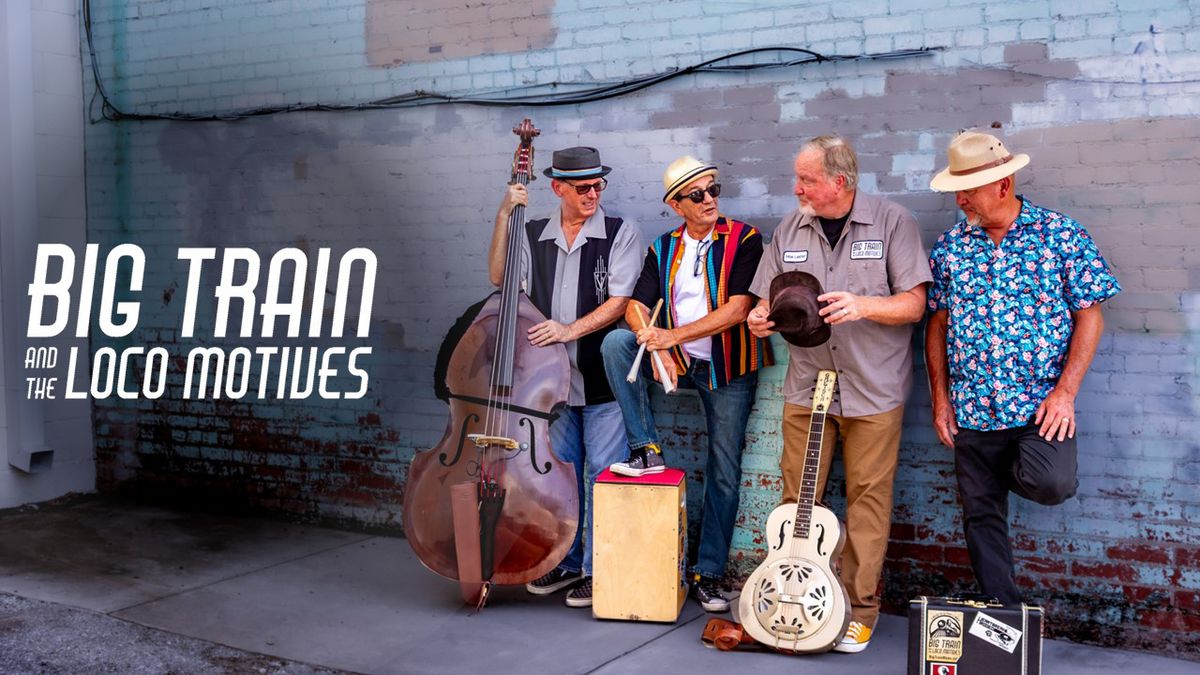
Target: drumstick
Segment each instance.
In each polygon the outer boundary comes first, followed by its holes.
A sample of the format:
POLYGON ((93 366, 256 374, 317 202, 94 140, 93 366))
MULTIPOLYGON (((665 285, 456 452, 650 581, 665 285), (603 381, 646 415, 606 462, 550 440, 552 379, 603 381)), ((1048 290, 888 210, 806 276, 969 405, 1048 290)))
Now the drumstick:
MULTIPOLYGON (((659 377, 659 379, 666 393, 670 394, 678 387, 671 381, 666 371, 660 356, 659 352, 656 350, 651 352, 652 363, 659 377)), ((641 308, 635 305, 639 318, 643 318, 641 308)), ((646 322, 643 327, 650 326, 646 322)), ((660 305, 662 301, 660 297, 660 305)))
MULTIPOLYGON (((646 349, 646 344, 643 342, 640 346, 632 366, 627 376, 627 382, 631 383, 635 382, 639 371, 641 362, 646 349)), ((652 313, 649 323, 644 323, 643 328, 654 324, 661 308, 663 301, 661 297, 656 304, 652 313)), ((640 305, 635 305, 637 314, 639 318, 643 318, 640 305)))

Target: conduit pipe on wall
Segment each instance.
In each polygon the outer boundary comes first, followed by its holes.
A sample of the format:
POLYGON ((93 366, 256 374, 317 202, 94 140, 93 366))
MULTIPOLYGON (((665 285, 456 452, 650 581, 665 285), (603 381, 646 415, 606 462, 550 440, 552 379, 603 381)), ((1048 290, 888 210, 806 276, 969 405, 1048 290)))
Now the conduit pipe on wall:
POLYGON ((34 122, 31 7, 29 0, 11 0, 0 4, 0 361, 0 440, 9 465, 27 474, 50 470, 54 452, 46 446, 44 424, 45 416, 44 401, 29 401, 24 390, 24 377, 17 365, 24 363, 23 353, 27 341, 24 334, 24 318, 28 316, 28 294, 24 292, 26 280, 31 279, 37 229, 36 176, 36 130, 34 122))

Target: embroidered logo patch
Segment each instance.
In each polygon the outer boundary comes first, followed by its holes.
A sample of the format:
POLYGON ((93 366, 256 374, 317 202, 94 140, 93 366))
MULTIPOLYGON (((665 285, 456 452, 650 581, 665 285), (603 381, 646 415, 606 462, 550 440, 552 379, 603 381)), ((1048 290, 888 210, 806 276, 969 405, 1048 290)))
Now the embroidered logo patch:
POLYGON ((852 247, 850 255, 850 259, 854 260, 863 259, 883 259, 883 244, 882 240, 860 240, 852 243, 852 247))
POLYGON ((807 261, 808 257, 808 250, 792 250, 792 251, 783 251, 783 263, 802 263, 807 261))
POLYGON ((975 618, 969 630, 970 634, 1003 649, 1009 653, 1013 653, 1023 634, 1021 631, 998 620, 980 611, 975 618))
POLYGON ((608 271, 603 257, 598 257, 593 275, 597 304, 603 304, 607 295, 608 279, 608 271))

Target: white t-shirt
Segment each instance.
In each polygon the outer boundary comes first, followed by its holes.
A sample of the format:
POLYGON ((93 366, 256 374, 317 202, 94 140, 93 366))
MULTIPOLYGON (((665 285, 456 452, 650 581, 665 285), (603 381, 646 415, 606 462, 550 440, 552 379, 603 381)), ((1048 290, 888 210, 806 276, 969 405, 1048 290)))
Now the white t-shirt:
MULTIPOLYGON (((701 240, 692 239, 685 229, 682 235, 684 250, 673 285, 673 303, 677 326, 687 325, 709 314, 708 301, 705 294, 705 269, 707 265, 707 255, 712 243, 712 231, 701 240), (695 274, 698 254, 702 257, 699 268, 699 275, 695 274)), ((693 358, 711 361, 711 337, 704 337, 683 344, 682 349, 693 358)))

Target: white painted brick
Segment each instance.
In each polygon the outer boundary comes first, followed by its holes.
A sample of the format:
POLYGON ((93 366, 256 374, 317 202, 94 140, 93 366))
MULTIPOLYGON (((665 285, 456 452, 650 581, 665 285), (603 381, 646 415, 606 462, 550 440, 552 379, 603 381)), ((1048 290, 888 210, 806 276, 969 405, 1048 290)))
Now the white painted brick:
POLYGON ((1054 39, 1059 41, 1066 40, 1079 39, 1083 38, 1089 34, 1088 27, 1088 20, 1084 19, 1071 19, 1053 22, 1052 29, 1054 39))
POLYGON ((942 10, 946 5, 945 0, 890 0, 889 4, 890 12, 897 15, 915 11, 932 10, 942 10))
POLYGON ((1126 32, 1149 31, 1152 25, 1156 31, 1175 29, 1195 29, 1191 12, 1185 9, 1179 9, 1172 11, 1161 10, 1153 12, 1127 13, 1121 14, 1120 23, 1122 30, 1126 32))
POLYGON ((991 45, 981 49, 974 53, 970 50, 960 50, 958 56, 963 59, 963 63, 968 64, 997 64, 1005 62, 1003 45, 991 45))
POLYGON ((924 18, 925 27, 929 29, 938 29, 968 27, 983 25, 983 13, 980 7, 964 7, 963 8, 951 9, 927 14, 924 18))
POLYGON ((718 27, 711 19, 702 17, 698 18, 678 19, 670 22, 670 33, 672 37, 685 37, 700 36, 717 31, 718 27))
POLYGON ((904 33, 895 35, 893 38, 895 49, 899 50, 912 49, 918 49, 927 46, 951 46, 931 42, 927 43, 924 33, 917 32, 915 33, 904 33))
MULTIPOLYGON (((774 25, 773 15, 769 13, 763 13, 746 12, 734 14, 726 15, 720 18, 720 29, 723 31, 741 31, 762 28, 768 28, 774 25)), ((787 21, 781 23, 792 23, 787 21)))
POLYGON ((1106 14, 1115 13, 1117 0, 1091 0, 1084 2, 1077 0, 1051 0, 1051 14, 1061 16, 1073 16, 1093 14, 1106 14))
POLYGON ((924 26, 921 15, 908 15, 904 16, 877 17, 864 19, 862 23, 862 30, 868 36, 892 35, 896 33, 920 31, 924 26))
POLYGON ((927 173, 933 171, 934 167, 934 157, 928 153, 911 154, 899 153, 892 156, 892 173, 924 172, 927 173))
POLYGON ((840 38, 860 37, 864 34, 861 22, 845 21, 824 23, 818 26, 812 26, 808 27, 807 31, 811 39, 826 41, 831 40, 836 40, 840 38))
POLYGON ((1200 115, 1200 94, 1190 96, 1175 96, 1162 98, 1156 97, 1150 100, 1146 106, 1147 113, 1152 116, 1157 117, 1177 116, 1184 117, 1200 115))
POLYGON ((1051 14, 1049 0, 1041 0, 1034 2, 989 3, 984 14, 987 21, 1024 20, 1038 18, 1049 18, 1051 14))
POLYGON ((1020 36, 1023 41, 1035 41, 1046 40, 1051 38, 1052 22, 1048 20, 1027 20, 1020 23, 1020 36))
MULTIPOLYGON (((496 54, 498 55, 477 56, 469 58, 466 65, 468 72, 473 73, 493 73, 499 71, 509 70, 512 66, 512 62, 511 57, 507 54, 496 54)), ((588 55, 598 54, 598 49, 596 50, 578 50, 588 55)))
POLYGON ((671 20, 689 17, 698 15, 703 12, 702 3, 694 0, 669 3, 658 3, 654 6, 652 14, 654 20, 671 20))
POLYGON ((868 37, 864 42, 864 51, 869 54, 880 53, 885 53, 894 49, 894 45, 893 38, 889 35, 884 36, 876 36, 868 37))
POLYGON ((1094 38, 1090 39, 1057 42, 1050 44, 1050 54, 1053 59, 1078 59, 1099 56, 1109 56, 1113 54, 1113 40, 1106 38, 1094 38))
MULTIPOLYGON (((1117 17, 1109 16, 1103 17, 1094 17, 1086 19, 1087 35, 1094 37, 1105 37, 1117 35, 1119 28, 1119 21, 1117 17)), ((1056 37, 1058 37, 1058 33, 1056 29, 1056 37)))
POLYGON ((831 11, 833 17, 838 19, 847 18, 854 18, 876 16, 888 13, 888 0, 861 0, 857 2, 843 3, 836 3, 832 6, 831 11))
MULTIPOLYGON (((657 41, 651 44, 651 55, 658 56, 685 54, 689 54, 695 51, 698 43, 698 39, 673 39, 657 41)), ((686 60, 690 62, 691 58, 686 60)))

